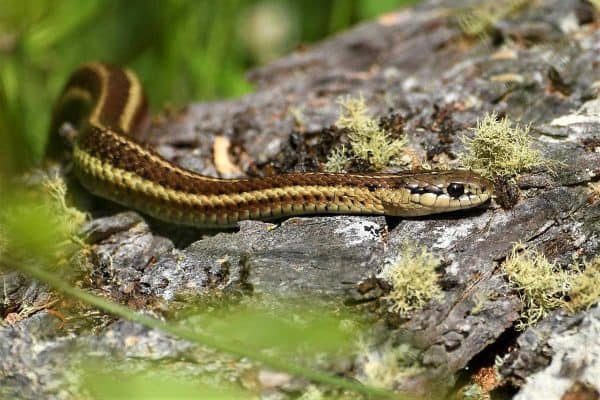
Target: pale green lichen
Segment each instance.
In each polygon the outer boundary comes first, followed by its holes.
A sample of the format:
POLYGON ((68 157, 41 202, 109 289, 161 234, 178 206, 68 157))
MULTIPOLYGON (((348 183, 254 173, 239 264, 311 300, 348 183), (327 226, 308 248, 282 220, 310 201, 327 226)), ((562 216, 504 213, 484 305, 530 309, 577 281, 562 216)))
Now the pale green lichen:
POLYGON ((60 223, 65 227, 69 235, 76 235, 84 224, 88 219, 88 215, 67 204, 67 188, 64 179, 58 176, 47 176, 42 183, 43 187, 51 199, 50 205, 56 212, 56 217, 60 219, 60 223))
POLYGON ((404 343, 397 346, 393 346, 388 343, 377 350, 363 344, 363 349, 358 357, 363 357, 363 380, 365 384, 383 388, 391 388, 397 382, 404 378, 416 375, 424 371, 424 367, 420 361, 421 352, 408 344, 404 343))
POLYGON ((553 310, 562 307, 573 313, 588 309, 598 302, 600 298, 600 257, 581 263, 574 262, 564 269, 548 260, 544 255, 534 250, 527 249, 520 243, 514 246, 503 267, 509 281, 518 290, 523 306, 520 320, 517 325, 517 329, 522 330, 534 324, 553 310))
POLYGON ((498 21, 513 13, 518 11, 529 5, 531 1, 525 0, 497 0, 493 1, 484 1, 475 6, 466 9, 458 13, 457 19, 459 27, 463 34, 470 37, 484 38, 488 36, 491 31, 498 21))
POLYGON ((341 112, 335 126, 348 130, 349 148, 337 148, 332 151, 325 166, 326 170, 332 172, 343 172, 346 164, 353 158, 361 159, 367 162, 376 170, 381 170, 399 161, 403 153, 406 139, 393 139, 389 132, 380 127, 377 121, 369 115, 368 108, 363 97, 355 98, 347 97, 339 101, 341 112))
POLYGON ((478 315, 483 311, 490 301, 490 293, 486 290, 476 292, 473 296, 473 300, 474 304, 470 311, 470 315, 478 315))
POLYGON ((306 124, 306 118, 304 114, 303 108, 299 107, 290 107, 288 110, 294 121, 295 126, 300 127, 304 127, 306 124))
POLYGON ((491 395, 483 390, 483 389, 479 384, 473 383, 464 388, 461 392, 462 400, 487 400, 491 399, 491 395))
POLYGON ((459 155, 462 165, 479 172, 486 177, 501 176, 511 177, 521 172, 537 167, 549 167, 549 162, 545 160, 540 152, 532 148, 532 141, 529 135, 529 125, 514 124, 506 117, 499 119, 496 113, 486 114, 483 120, 479 121, 474 129, 475 133, 473 137, 463 137, 465 152, 459 155))
POLYGON ((435 271, 441 261, 424 247, 418 247, 411 243, 405 243, 402 247, 397 262, 385 266, 378 277, 392 284, 392 291, 384 298, 390 301, 390 311, 398 313, 404 317, 408 317, 411 312, 422 308, 431 300, 441 299, 442 291, 438 283, 439 274, 435 271))
POLYGON ((67 188, 64 179, 58 176, 48 176, 42 183, 43 187, 48 195, 50 200, 47 205, 53 212, 54 220, 52 223, 61 228, 60 236, 57 236, 57 247, 54 255, 59 267, 67 265, 71 265, 77 268, 84 268, 88 261, 85 255, 87 246, 78 236, 82 227, 88 220, 88 215, 73 207, 67 205, 67 188))
POLYGON ((564 295, 568 292, 572 274, 549 261, 543 254, 531 249, 526 249, 522 244, 518 243, 514 247, 504 263, 503 268, 509 281, 518 291, 523 307, 520 320, 517 324, 517 329, 522 330, 534 324, 544 317, 551 311, 565 305, 564 295))
POLYGON ((301 396, 296 399, 299 400, 323 400, 326 398, 322 391, 316 386, 314 385, 309 385, 301 396))
POLYGON ((345 145, 341 146, 333 149, 327 157, 327 160, 325 168, 328 172, 334 172, 338 173, 345 172, 345 169, 348 162, 348 151, 345 145))
POLYGON ((588 262, 584 262, 582 267, 578 269, 580 273, 575 276, 571 283, 569 293, 569 300, 566 304, 567 309, 572 313, 574 313, 588 309, 598 302, 600 298, 600 255, 588 262))

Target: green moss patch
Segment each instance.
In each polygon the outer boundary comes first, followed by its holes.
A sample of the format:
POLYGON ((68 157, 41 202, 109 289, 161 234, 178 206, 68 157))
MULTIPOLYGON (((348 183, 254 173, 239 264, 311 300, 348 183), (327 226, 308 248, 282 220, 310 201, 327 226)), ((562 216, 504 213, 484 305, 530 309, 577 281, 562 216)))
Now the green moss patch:
POLYGON ((523 306, 520 320, 517 325, 518 329, 522 330, 529 326, 534 324, 547 315, 549 311, 556 309, 564 305, 564 297, 567 293, 570 281, 570 275, 548 260, 543 254, 531 249, 527 249, 521 244, 516 244, 506 260, 503 267, 510 283, 518 290, 523 306))
POLYGON ((593 260, 583 263, 583 271, 576 275, 571 284, 569 295, 569 300, 566 304, 568 310, 573 313, 589 309, 591 307, 598 302, 600 295, 600 257, 595 257, 593 260))
POLYGON ((407 318, 411 312, 422 308, 431 300, 441 299, 442 291, 438 283, 439 276, 435 269, 440 265, 440 260, 424 247, 418 247, 411 243, 406 243, 402 247, 397 261, 385 267, 379 275, 379 278, 384 279, 392 285, 392 291, 384 298, 390 301, 390 311, 398 313, 407 318))
POLYGON ((486 114, 483 120, 479 121, 474 129, 474 137, 463 137, 463 142, 465 146, 465 152, 460 155, 460 160, 463 166, 477 171, 486 177, 503 176, 514 176, 521 172, 537 167, 549 167, 549 163, 538 150, 533 149, 528 125, 513 124, 507 117, 499 119, 496 113, 486 114))
POLYGON ((534 250, 528 249, 519 243, 513 247, 503 266, 509 281, 519 293, 523 306, 520 320, 517 324, 517 329, 522 330, 534 324, 544 317, 551 311, 563 307, 573 313, 588 309, 599 301, 600 297, 600 257, 581 263, 573 263, 564 269, 548 260, 544 255, 534 250))
POLYGON ((394 139, 391 134, 381 127, 377 120, 370 116, 367 105, 362 97, 356 98, 347 97, 340 100, 340 115, 335 124, 338 128, 348 129, 349 147, 343 146, 334 149, 328 157, 325 169, 330 172, 344 172, 351 159, 359 159, 371 165, 374 170, 381 170, 399 161, 404 152, 406 138, 394 139))

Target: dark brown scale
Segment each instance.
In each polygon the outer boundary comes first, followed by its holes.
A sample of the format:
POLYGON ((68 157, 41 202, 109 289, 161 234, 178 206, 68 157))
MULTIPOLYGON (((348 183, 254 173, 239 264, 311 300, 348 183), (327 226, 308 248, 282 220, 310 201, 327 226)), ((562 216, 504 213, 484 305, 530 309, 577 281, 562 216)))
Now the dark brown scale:
POLYGON ((141 142, 145 142, 147 138, 145 136, 148 131, 150 120, 148 111, 149 107, 148 102, 146 97, 142 92, 142 97, 140 105, 137 108, 132 119, 131 124, 130 132, 126 132, 132 137, 137 139, 141 142))
POLYGON ((130 82, 123 70, 109 65, 105 65, 108 73, 107 90, 107 97, 105 97, 111 101, 104 101, 102 112, 100 116, 100 121, 103 125, 119 131, 123 133, 120 128, 119 123, 129 97, 130 82))
MULTIPOLYGON (((197 194, 218 195, 260 190, 279 187, 312 185, 333 186, 340 184, 340 175, 334 174, 303 174, 295 173, 267 178, 260 178, 251 180, 229 181, 217 182, 205 180, 201 176, 197 177, 185 175, 178 170, 149 161, 148 156, 138 153, 116 141, 113 135, 103 133, 97 129, 92 129, 82 143, 85 149, 98 158, 112 160, 112 164, 117 168, 139 174, 142 178, 156 182, 161 185, 172 189, 197 194), (144 168, 135 168, 141 166, 144 168)), ((363 187, 369 185, 376 187, 385 187, 387 184, 379 179, 370 180, 346 175, 342 184, 363 187)), ((153 157, 161 158, 157 154, 151 153, 153 157)))
POLYGON ((72 74, 68 81, 63 90, 63 94, 68 91, 72 87, 76 87, 85 88, 91 94, 93 99, 97 99, 99 97, 102 87, 102 83, 101 79, 97 74, 95 70, 86 66, 79 69, 72 74))
POLYGON ((72 75, 63 89, 61 96, 55 107, 50 128, 49 137, 45 152, 47 158, 54 160, 62 160, 67 158, 73 144, 71 140, 60 133, 60 128, 66 123, 71 124, 73 128, 80 129, 93 106, 96 103, 100 93, 102 85, 100 78, 95 72, 88 68, 81 68, 72 75), (69 90, 76 87, 89 93, 91 98, 91 103, 86 102, 79 98, 67 99, 63 97, 69 90))

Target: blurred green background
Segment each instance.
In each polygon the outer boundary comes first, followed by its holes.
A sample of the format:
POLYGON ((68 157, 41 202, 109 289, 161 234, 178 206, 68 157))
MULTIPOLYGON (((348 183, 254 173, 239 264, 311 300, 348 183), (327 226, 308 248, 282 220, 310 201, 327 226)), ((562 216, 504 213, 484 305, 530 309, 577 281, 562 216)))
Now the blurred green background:
POLYGON ((363 20, 416 2, 411 0, 169 0, 0 0, 0 172, 13 172, 39 162, 43 151, 53 102, 69 74, 78 64, 90 60, 101 60, 132 67, 140 75, 155 110, 165 104, 180 105, 193 101, 239 96, 252 90, 244 77, 247 70, 291 51, 301 44, 309 44, 363 20))

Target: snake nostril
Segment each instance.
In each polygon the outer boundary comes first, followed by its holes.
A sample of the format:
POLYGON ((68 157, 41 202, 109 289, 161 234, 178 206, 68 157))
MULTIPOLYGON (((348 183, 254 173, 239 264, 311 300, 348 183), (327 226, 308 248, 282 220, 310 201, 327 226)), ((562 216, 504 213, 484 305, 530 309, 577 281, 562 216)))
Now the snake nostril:
POLYGON ((448 194, 452 197, 457 198, 464 194, 465 190, 465 188, 463 184, 452 182, 454 183, 450 183, 447 187, 447 190, 448 194))

